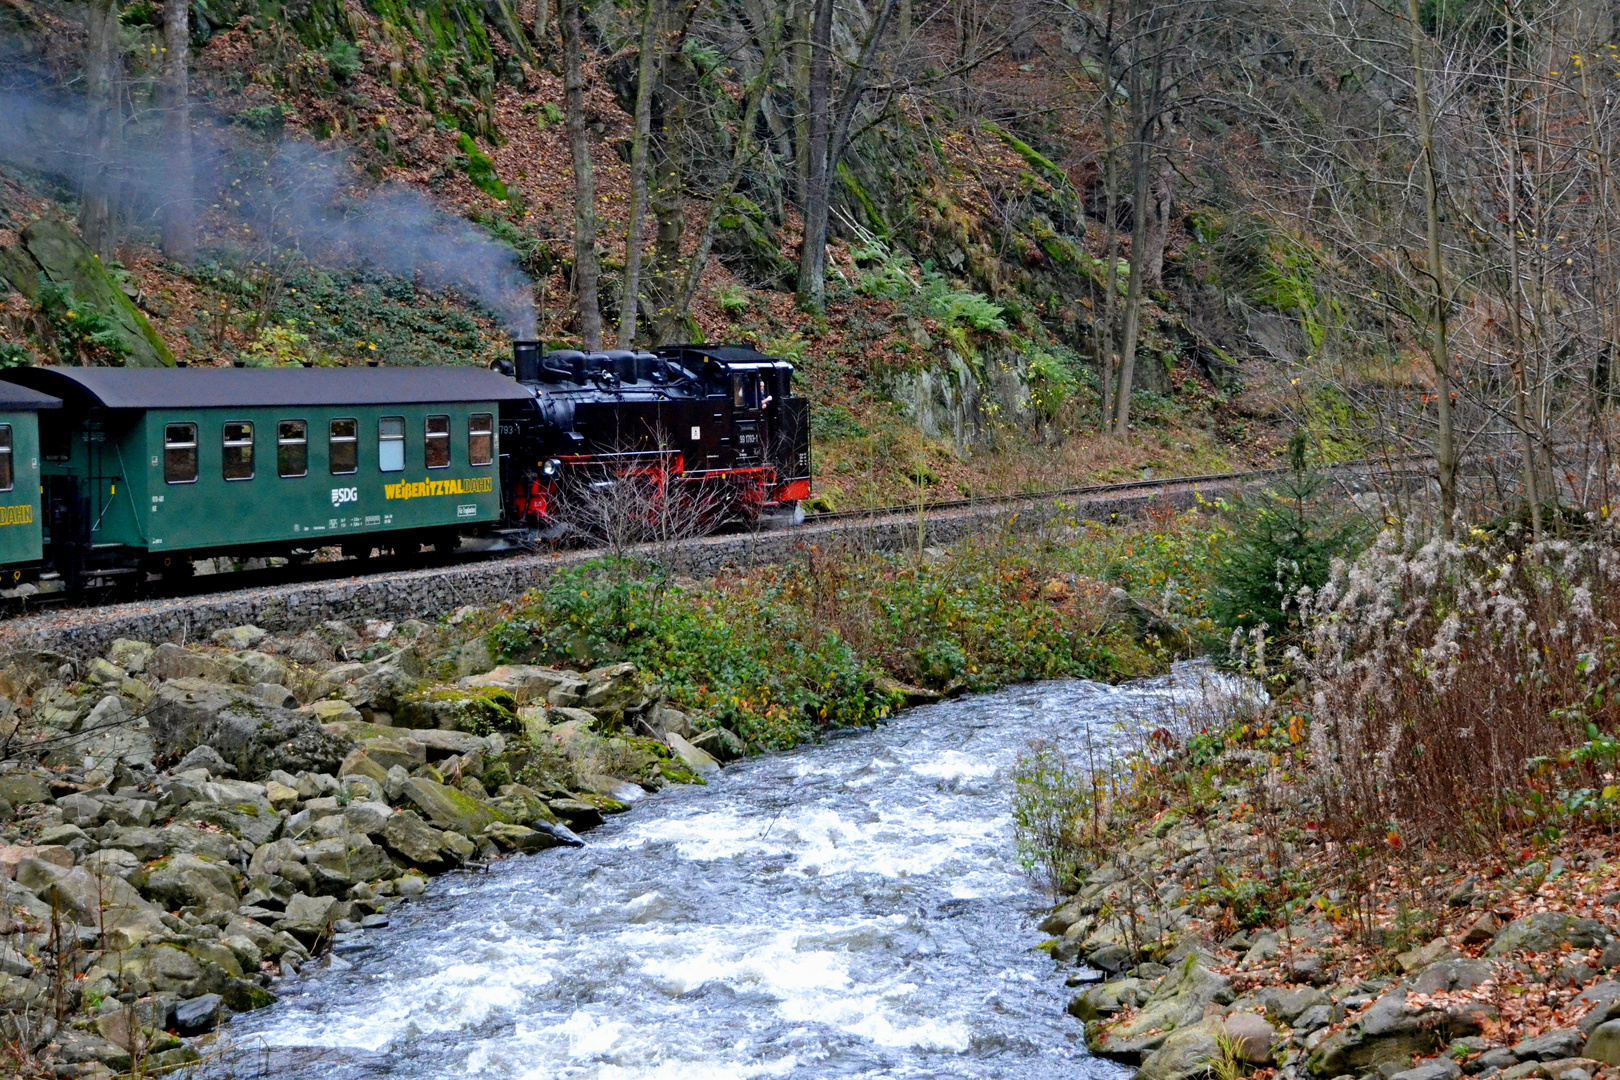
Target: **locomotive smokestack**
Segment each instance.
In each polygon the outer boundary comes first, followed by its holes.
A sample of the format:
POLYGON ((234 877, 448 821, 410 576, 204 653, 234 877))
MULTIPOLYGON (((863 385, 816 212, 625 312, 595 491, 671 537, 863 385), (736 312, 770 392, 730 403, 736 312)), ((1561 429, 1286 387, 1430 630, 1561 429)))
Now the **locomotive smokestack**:
POLYGON ((520 382, 533 383, 540 381, 540 366, 541 362, 540 343, 534 340, 513 340, 513 355, 516 379, 520 382))

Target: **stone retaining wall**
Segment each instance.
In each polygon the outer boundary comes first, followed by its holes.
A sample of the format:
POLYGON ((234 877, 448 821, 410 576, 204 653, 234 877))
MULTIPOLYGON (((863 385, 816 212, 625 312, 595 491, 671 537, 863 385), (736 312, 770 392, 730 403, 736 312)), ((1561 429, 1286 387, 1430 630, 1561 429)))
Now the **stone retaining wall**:
MULTIPOLYGON (((601 553, 580 551, 498 558, 457 566, 367 576, 19 617, 0 627, 0 649, 46 648, 80 659, 103 655, 116 637, 152 642, 205 640, 216 630, 250 623, 276 633, 296 633, 327 620, 433 618, 465 605, 487 605, 509 600, 544 582, 555 570, 585 562, 601 553)), ((896 551, 918 545, 917 517, 897 515, 866 520, 842 520, 777 531, 708 537, 649 555, 668 560, 684 573, 712 573, 724 567, 779 563, 802 555, 812 545, 896 551)), ((1226 481, 1162 491, 1084 496, 1066 502, 1036 499, 1022 504, 963 508, 923 516, 924 544, 946 545, 999 528, 1031 529, 1057 518, 1100 521, 1139 516, 1149 509, 1183 509, 1236 493, 1238 482, 1226 481)))

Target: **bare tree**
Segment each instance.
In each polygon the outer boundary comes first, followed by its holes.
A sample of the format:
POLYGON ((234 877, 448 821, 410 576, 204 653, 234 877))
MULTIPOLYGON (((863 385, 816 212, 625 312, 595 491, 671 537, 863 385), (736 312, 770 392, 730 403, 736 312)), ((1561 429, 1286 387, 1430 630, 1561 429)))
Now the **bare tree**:
POLYGON ((832 179, 848 143, 852 121, 871 77, 875 55, 898 0, 885 0, 863 38, 860 53, 837 100, 836 115, 832 115, 834 83, 832 35, 834 0, 815 0, 809 55, 809 114, 803 238, 801 242, 798 278, 799 303, 812 310, 821 310, 825 302, 826 250, 832 179))
POLYGON ((619 349, 630 348, 636 335, 642 259, 642 234, 647 200, 648 150, 655 85, 660 70, 658 38, 662 22, 662 0, 645 0, 640 46, 634 120, 635 124, 630 165, 631 203, 626 233, 625 279, 617 342, 619 349))
POLYGON ((565 77, 565 113, 574 181, 575 225, 574 248, 574 275, 581 333, 585 350, 593 353, 602 347, 602 329, 598 295, 600 269, 596 246, 597 226, 594 173, 590 152, 591 142, 584 109, 584 40, 582 0, 558 0, 558 13, 563 42, 565 77))
POLYGON ((84 143, 85 160, 81 178, 81 230, 88 246, 106 262, 113 260, 116 243, 116 179, 113 165, 118 126, 119 19, 116 0, 90 0, 87 12, 87 46, 85 64, 87 107, 87 128, 84 143))
POLYGON ((165 48, 163 118, 166 167, 169 177, 169 190, 163 207, 162 244, 164 254, 174 261, 189 261, 194 251, 192 139, 190 126, 188 72, 189 46, 189 0, 167 0, 165 8, 164 38, 165 48))

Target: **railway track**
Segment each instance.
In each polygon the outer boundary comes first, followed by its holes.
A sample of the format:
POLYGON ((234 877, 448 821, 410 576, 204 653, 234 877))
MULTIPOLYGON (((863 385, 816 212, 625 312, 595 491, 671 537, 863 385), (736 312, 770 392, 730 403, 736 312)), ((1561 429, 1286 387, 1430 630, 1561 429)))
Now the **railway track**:
MULTIPOLYGON (((607 548, 576 548, 537 553, 521 550, 460 552, 449 555, 355 559, 207 575, 172 584, 164 594, 127 602, 65 599, 0 620, 0 648, 44 647, 83 657, 101 654, 114 637, 141 637, 147 640, 197 639, 213 630, 249 622, 274 630, 302 629, 329 618, 434 617, 466 604, 487 604, 518 595, 560 569, 606 555, 607 548)), ((1131 516, 1157 504, 1187 508, 1202 498, 1225 497, 1287 470, 1268 469, 1061 488, 1044 491, 931 502, 870 508, 815 515, 799 526, 712 535, 660 547, 659 557, 674 558, 689 571, 704 572, 729 564, 762 564, 789 558, 807 543, 830 543, 847 538, 878 549, 915 546, 921 527, 930 543, 949 543, 980 530, 1006 513, 1036 507, 1098 519, 1131 516)), ((1341 477, 1370 471, 1366 463, 1356 463, 1329 470, 1341 477)))

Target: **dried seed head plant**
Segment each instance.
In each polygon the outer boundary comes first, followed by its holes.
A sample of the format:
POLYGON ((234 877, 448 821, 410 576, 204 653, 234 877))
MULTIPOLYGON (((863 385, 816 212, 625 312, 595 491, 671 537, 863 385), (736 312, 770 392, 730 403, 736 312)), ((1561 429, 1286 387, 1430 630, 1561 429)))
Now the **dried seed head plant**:
MULTIPOLYGON (((1515 526, 1496 536, 1477 529, 1451 539, 1417 526, 1387 530, 1357 559, 1337 563, 1326 586, 1301 600, 1310 629, 1288 659, 1310 688, 1312 792, 1328 836, 1412 845, 1451 844, 1477 850, 1537 821, 1552 790, 1533 764, 1560 755, 1581 766, 1571 754, 1584 739, 1615 732, 1620 713, 1611 694, 1617 679, 1616 615, 1620 608, 1620 535, 1595 519, 1580 539, 1529 543, 1515 526)), ((1595 779, 1602 762, 1592 757, 1583 764, 1595 779)))

